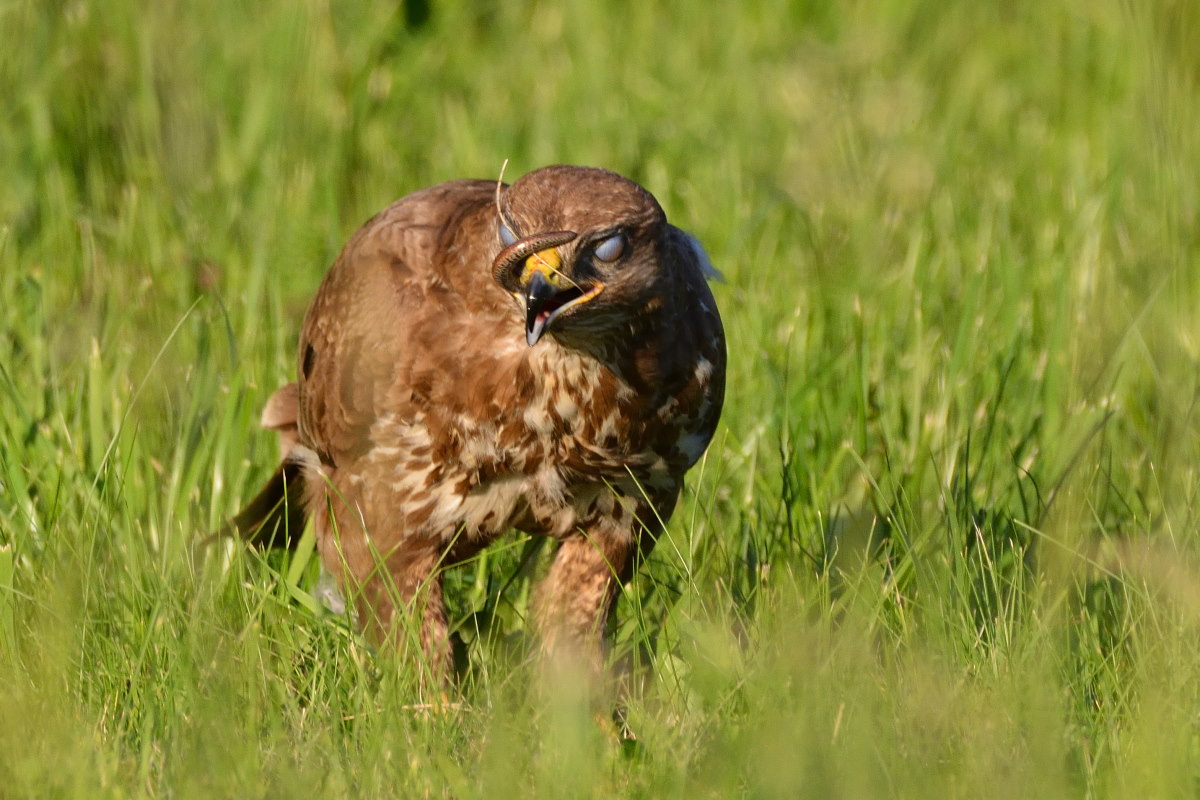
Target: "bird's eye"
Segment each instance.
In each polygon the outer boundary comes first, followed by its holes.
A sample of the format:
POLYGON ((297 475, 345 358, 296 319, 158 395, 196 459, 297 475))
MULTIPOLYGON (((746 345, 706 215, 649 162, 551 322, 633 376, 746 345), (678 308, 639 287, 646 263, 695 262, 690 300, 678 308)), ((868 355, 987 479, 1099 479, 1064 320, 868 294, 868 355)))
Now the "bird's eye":
POLYGON ((513 244, 517 241, 517 237, 502 219, 499 224, 499 236, 502 243, 505 247, 511 246, 513 244))
POLYGON ((609 263, 614 262, 622 256, 627 246, 627 242, 623 233, 616 233, 600 241, 593 250, 594 255, 598 260, 609 263))

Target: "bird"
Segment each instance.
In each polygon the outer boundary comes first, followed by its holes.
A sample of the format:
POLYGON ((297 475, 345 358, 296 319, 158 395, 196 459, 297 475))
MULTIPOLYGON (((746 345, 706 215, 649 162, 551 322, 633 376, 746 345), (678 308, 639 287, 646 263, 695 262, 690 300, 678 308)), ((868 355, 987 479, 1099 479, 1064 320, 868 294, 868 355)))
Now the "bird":
POLYGON ((441 574, 513 529, 556 542, 549 570, 534 593, 532 621, 541 653, 569 655, 594 670, 603 668, 605 626, 618 594, 662 533, 681 494, 685 474, 707 451, 724 406, 727 355, 724 329, 708 280, 720 277, 698 239, 669 223, 659 202, 642 186, 609 170, 552 164, 513 181, 453 180, 414 192, 389 205, 354 233, 322 281, 303 321, 297 353, 297 380, 279 389, 268 402, 262 425, 279 433, 282 461, 261 492, 221 529, 257 545, 294 546, 310 518, 321 559, 357 612, 358 623, 371 643, 415 650, 434 675, 444 681, 453 661, 441 574))

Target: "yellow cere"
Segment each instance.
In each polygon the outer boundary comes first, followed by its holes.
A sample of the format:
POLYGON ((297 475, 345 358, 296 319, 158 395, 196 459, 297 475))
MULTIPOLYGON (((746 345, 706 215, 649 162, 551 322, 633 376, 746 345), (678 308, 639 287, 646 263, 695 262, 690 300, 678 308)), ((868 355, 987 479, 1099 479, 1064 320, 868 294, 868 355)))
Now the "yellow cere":
POLYGON ((527 258, 521 276, 521 283, 526 284, 531 279, 534 272, 541 272, 548 282, 557 288, 563 288, 571 284, 561 272, 562 262, 557 249, 552 247, 535 253, 527 258))

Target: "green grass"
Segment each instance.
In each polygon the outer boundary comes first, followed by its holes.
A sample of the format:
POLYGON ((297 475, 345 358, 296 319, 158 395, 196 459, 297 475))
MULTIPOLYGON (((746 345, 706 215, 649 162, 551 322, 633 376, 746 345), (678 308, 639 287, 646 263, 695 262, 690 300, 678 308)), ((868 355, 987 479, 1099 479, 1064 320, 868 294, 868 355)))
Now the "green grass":
POLYGON ((952 3, 917 0, 729 4, 700 13, 693 4, 349 3, 16 3, 0 7, 0 374, 0 795, 37 797, 414 796, 1194 797, 1200 786, 1200 59, 1200 6, 1181 0, 952 3), (708 249, 728 281, 715 289, 729 333, 730 389, 723 424, 653 557, 619 603, 612 658, 637 665, 626 711, 640 746, 609 740, 572 686, 540 687, 520 653, 532 569, 516 537, 450 575, 449 589, 473 670, 447 710, 423 711, 411 665, 370 652, 340 618, 315 610, 313 565, 231 549, 204 560, 192 548, 270 473, 276 442, 256 426, 262 403, 292 373, 297 327, 323 273, 356 225, 399 195, 443 179, 496 176, 507 158, 510 177, 555 161, 605 165, 643 182, 708 249))

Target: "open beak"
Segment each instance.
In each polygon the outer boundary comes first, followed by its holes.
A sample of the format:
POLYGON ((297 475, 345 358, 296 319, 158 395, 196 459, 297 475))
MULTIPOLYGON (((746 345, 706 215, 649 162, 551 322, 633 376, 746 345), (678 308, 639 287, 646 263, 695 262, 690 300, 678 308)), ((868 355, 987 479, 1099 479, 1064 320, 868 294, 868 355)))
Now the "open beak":
POLYGON ((586 285, 579 285, 567 278, 560 269, 561 263, 556 248, 547 248, 528 257, 523 268, 520 280, 526 312, 526 338, 529 346, 534 346, 557 317, 564 312, 596 297, 604 288, 604 284, 597 282, 586 285))

